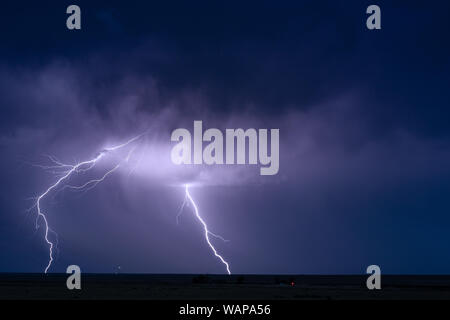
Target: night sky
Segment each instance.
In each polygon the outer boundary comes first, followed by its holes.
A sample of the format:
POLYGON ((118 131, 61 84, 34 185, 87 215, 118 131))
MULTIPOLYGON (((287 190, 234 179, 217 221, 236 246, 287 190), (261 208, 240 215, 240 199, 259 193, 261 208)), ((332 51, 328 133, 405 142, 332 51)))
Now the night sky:
MULTIPOLYGON (((35 198, 56 181, 57 176, 36 165, 49 165, 49 154, 68 164, 92 158, 104 148, 149 130, 134 154, 141 160, 132 168, 122 168, 88 192, 54 191, 42 203, 52 229, 59 233, 58 249, 50 272, 65 272, 67 265, 78 264, 84 272, 124 273, 225 273, 223 265, 212 254, 203 237, 202 227, 187 207, 176 224, 176 217, 184 198, 183 182, 194 183, 191 193, 211 230, 231 241, 212 240, 229 264, 233 273, 362 274, 370 264, 380 265, 382 273, 405 274, 448 274, 450 270, 450 48, 450 3, 446 1, 318 1, 38 1, 1 3, 0 16, 0 272, 42 272, 48 261, 48 246, 44 240, 42 227, 36 230, 35 198), (259 176, 259 166, 215 166, 177 167, 170 162, 171 132, 178 127, 192 130, 193 120, 202 120, 205 128, 280 128, 280 170, 276 176, 259 176), (82 30, 70 31, 66 28, 66 7, 72 3, 82 7, 82 30), (366 7, 378 3, 382 13, 382 30, 369 31, 366 27, 366 7)), ((111 156, 89 172, 76 175, 68 182, 78 184, 102 175, 118 160, 111 156)))

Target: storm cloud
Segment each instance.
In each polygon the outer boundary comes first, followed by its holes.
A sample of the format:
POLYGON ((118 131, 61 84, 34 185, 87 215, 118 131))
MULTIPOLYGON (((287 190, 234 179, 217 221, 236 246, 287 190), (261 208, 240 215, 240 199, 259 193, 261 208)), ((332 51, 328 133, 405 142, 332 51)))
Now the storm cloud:
MULTIPOLYGON (((43 47, 29 40, 35 56, 20 51, 21 43, 5 48, 0 65, 0 142, 1 156, 0 271, 42 271, 47 255, 41 229, 34 229, 33 198, 55 181, 55 175, 35 165, 48 165, 48 154, 70 164, 89 159, 106 147, 123 142, 144 132, 128 164, 89 192, 56 191, 44 203, 51 227, 59 233, 59 248, 54 270, 61 271, 72 262, 91 272, 114 272, 119 265, 126 272, 223 273, 222 265, 212 257, 202 237, 201 229, 187 207, 176 225, 176 216, 184 197, 182 185, 187 182, 196 184, 192 192, 212 230, 232 241, 216 244, 236 273, 360 273, 370 264, 379 263, 389 273, 441 273, 450 266, 448 251, 448 209, 450 142, 447 123, 449 50, 433 32, 439 19, 428 20, 417 37, 402 36, 414 32, 387 15, 385 24, 392 31, 374 35, 355 27, 361 20, 355 13, 364 6, 329 3, 322 7, 303 4, 291 8, 247 5, 238 10, 215 8, 213 15, 206 16, 189 7, 197 22, 188 24, 180 11, 157 7, 166 17, 143 20, 140 12, 121 10, 93 4, 86 14, 89 28, 97 30, 82 37, 54 34, 61 44, 43 47), (280 128, 280 170, 276 176, 259 176, 259 166, 175 166, 170 160, 170 133, 177 128, 192 128, 194 120, 202 120, 205 128, 280 128), (232 17, 235 24, 223 26, 232 17)), ((124 155, 119 153, 104 160, 90 173, 73 177, 73 183, 103 174, 124 155)), ((390 14, 400 11, 413 20, 422 9, 412 4, 408 9, 385 5, 390 14)), ((16 42, 4 34, 3 45, 16 42)))

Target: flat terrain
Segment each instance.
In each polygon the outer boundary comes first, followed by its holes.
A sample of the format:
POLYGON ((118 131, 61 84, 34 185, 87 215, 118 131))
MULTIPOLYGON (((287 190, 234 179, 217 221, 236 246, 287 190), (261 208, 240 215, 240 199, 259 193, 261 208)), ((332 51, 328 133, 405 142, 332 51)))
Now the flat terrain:
POLYGON ((382 289, 370 291, 365 286, 367 276, 358 276, 274 275, 184 275, 106 274, 82 274, 82 289, 69 291, 66 286, 67 274, 0 274, 0 299, 148 299, 171 300, 217 300, 224 299, 241 300, 279 300, 328 299, 336 300, 363 299, 450 299, 450 276, 382 276, 382 289))

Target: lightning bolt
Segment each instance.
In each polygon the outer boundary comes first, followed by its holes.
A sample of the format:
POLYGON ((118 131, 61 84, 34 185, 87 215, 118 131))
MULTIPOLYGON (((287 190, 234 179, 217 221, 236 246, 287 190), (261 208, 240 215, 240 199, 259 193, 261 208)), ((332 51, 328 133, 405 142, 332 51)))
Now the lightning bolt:
MULTIPOLYGON (((53 191, 61 191, 67 188, 80 191, 87 191, 93 188, 106 179, 110 175, 116 171, 121 166, 123 162, 128 162, 135 149, 135 145, 130 151, 124 160, 105 173, 99 178, 90 180, 78 186, 66 184, 67 180, 74 174, 91 170, 101 160, 108 154, 128 146, 143 136, 145 133, 129 140, 122 144, 106 148, 101 151, 93 158, 73 165, 60 162, 59 160, 52 156, 47 156, 53 164, 49 166, 35 165, 46 170, 51 170, 52 173, 56 174, 60 177, 41 194, 36 199, 35 205, 31 209, 37 207, 36 229, 40 228, 40 220, 44 228, 44 239, 49 246, 48 263, 44 270, 45 274, 50 269, 54 260, 54 250, 57 250, 58 236, 56 232, 49 227, 47 216, 42 207, 42 201, 53 191), (56 238, 54 243, 49 236, 50 232, 56 238)), ((189 192, 189 185, 185 184, 185 198, 177 216, 177 225, 179 216, 182 214, 184 207, 189 204, 193 206, 193 211, 197 220, 203 225, 205 239, 215 256, 224 264, 229 275, 231 274, 228 262, 219 254, 213 245, 210 240, 210 235, 225 242, 230 241, 225 239, 221 236, 211 232, 205 222, 200 215, 197 206, 189 192)))
MULTIPOLYGON (((56 232, 50 229, 46 214, 42 209, 41 203, 44 198, 59 187, 75 173, 87 171, 91 169, 103 158, 109 153, 125 147, 142 137, 145 134, 141 134, 119 145, 105 148, 92 159, 86 161, 80 162, 75 165, 64 164, 58 161, 54 157, 49 157, 55 165, 53 166, 41 167, 48 169, 58 169, 67 168, 67 170, 63 172, 61 177, 53 184, 45 190, 42 194, 38 196, 35 205, 37 209, 36 228, 38 230, 40 219, 43 223, 44 229, 44 238, 49 247, 49 260, 44 272, 47 273, 51 266, 54 259, 53 254, 53 250, 55 246, 54 242, 49 237, 49 233, 53 233, 57 236, 56 232)), ((81 190, 88 190, 94 187, 105 179, 109 175, 118 169, 120 164, 106 172, 101 178, 91 180, 80 186, 65 185, 64 187, 81 190)), ((128 161, 131 155, 132 149, 124 161, 128 161)))
MULTIPOLYGON (((185 200, 182 207, 183 208, 187 201, 188 199, 189 203, 191 203, 196 217, 202 225, 203 226, 205 239, 207 243, 213 252, 214 254, 225 266, 228 274, 231 275, 231 274, 228 262, 224 260, 224 258, 220 255, 212 244, 209 238, 209 234, 215 237, 223 240, 226 241, 224 238, 209 231, 207 225, 200 215, 199 212, 198 208, 192 197, 189 192, 189 185, 185 184, 185 200)), ((178 218, 182 210, 183 209, 181 209, 177 217, 178 220, 178 218)))

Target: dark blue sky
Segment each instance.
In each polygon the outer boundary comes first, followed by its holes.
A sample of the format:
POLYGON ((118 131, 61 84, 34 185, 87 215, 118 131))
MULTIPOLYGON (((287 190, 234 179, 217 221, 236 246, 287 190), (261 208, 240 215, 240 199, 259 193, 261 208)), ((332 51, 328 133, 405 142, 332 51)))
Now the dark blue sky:
POLYGON ((156 159, 152 151, 170 148, 170 133, 174 128, 192 126, 192 120, 203 120, 206 127, 230 128, 245 127, 280 128, 280 171, 277 176, 260 178, 251 167, 236 175, 232 168, 218 174, 205 167, 203 172, 214 182, 191 191, 211 229, 232 241, 225 243, 215 242, 235 273, 363 273, 369 264, 378 264, 384 273, 450 273, 450 126, 449 58, 450 4, 446 1, 253 1, 249 2, 173 1, 32 1, 29 5, 17 2, 2 4, 0 22, 0 179, 0 271, 41 272, 47 263, 47 249, 42 228, 34 230, 35 209, 27 211, 35 198, 54 182, 56 177, 31 164, 46 164, 45 153, 71 163, 91 158, 108 143, 119 142, 151 126, 147 167, 132 174, 120 171, 88 193, 56 192, 44 204, 52 228, 59 234, 59 252, 51 271, 64 271, 68 264, 77 264, 86 272, 114 272, 119 264, 124 272, 223 273, 223 266, 213 257, 205 244, 199 224, 186 209, 177 226, 175 218, 183 199, 183 189, 167 182, 180 178, 168 169, 165 157, 156 159), (72 3, 82 7, 82 31, 67 31, 65 8, 72 3), (368 31, 365 26, 367 5, 377 3, 382 9, 382 30, 368 31))

